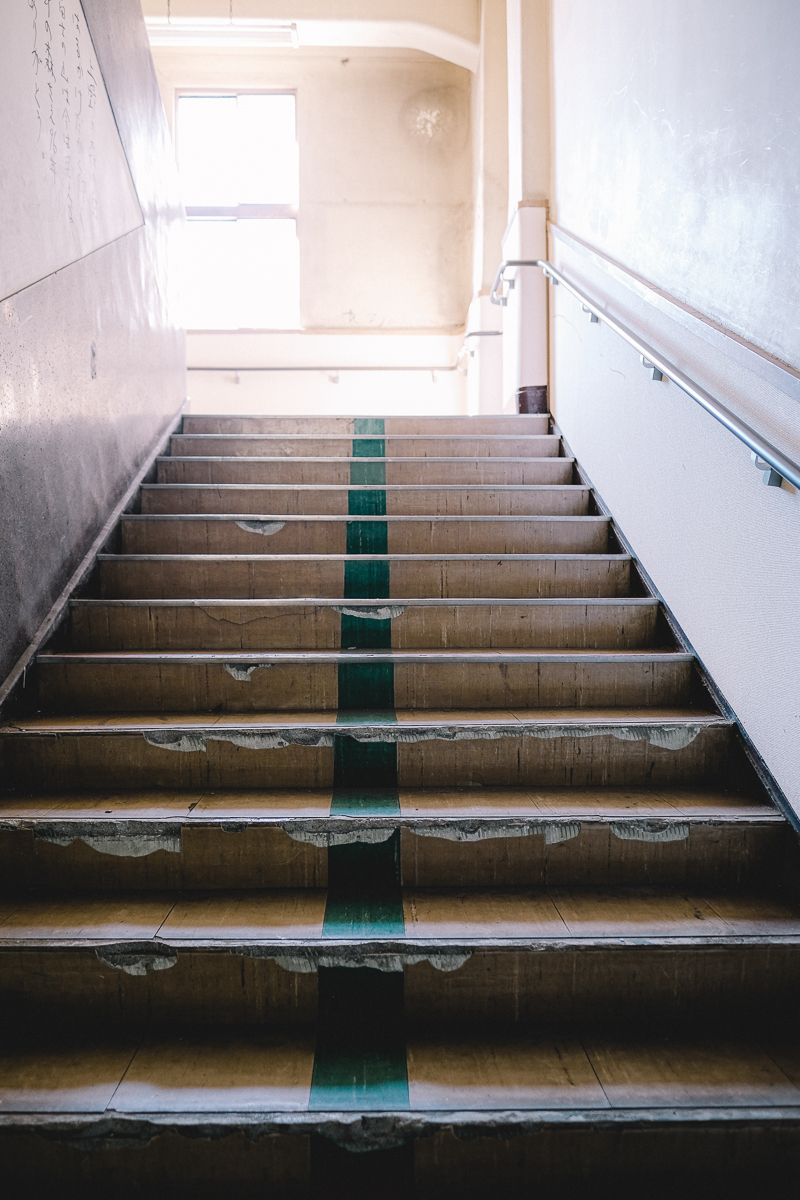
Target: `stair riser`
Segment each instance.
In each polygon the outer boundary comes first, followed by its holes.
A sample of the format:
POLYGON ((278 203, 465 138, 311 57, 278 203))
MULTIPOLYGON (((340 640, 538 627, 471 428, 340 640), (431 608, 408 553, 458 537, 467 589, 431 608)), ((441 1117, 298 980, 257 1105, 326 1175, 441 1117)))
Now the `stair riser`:
MULTIPOLYGON (((551 886, 666 886, 720 889, 769 886, 782 876, 787 830, 777 826, 691 825, 687 836, 672 842, 624 840, 606 826, 582 822, 578 835, 548 846, 543 834, 457 841, 401 830, 401 880, 404 886, 432 888, 551 886)), ((229 832, 217 826, 182 827, 179 853, 162 850, 143 856, 108 855, 78 839, 62 846, 30 830, 0 831, 0 870, 6 889, 57 889, 87 891, 277 888, 314 888, 328 886, 327 850, 292 838, 281 827, 251 827, 229 832)))
MULTIPOLYGON (((398 784, 410 788, 520 784, 546 786, 665 786, 724 780, 730 746, 730 728, 722 726, 702 729, 690 744, 681 750, 664 749, 644 741, 630 741, 608 736, 539 738, 510 736, 496 739, 432 740, 397 745, 398 784)), ((182 751, 149 744, 143 735, 62 734, 59 738, 6 735, 0 744, 7 786, 46 791, 81 790, 89 778, 94 789, 179 788, 331 787, 333 783, 333 749, 329 746, 297 746, 260 750, 240 748, 229 742, 209 738, 206 749, 182 751)))
MULTIPOLYGON (((363 494, 359 489, 326 490, 316 486, 300 492, 291 486, 284 489, 196 487, 190 489, 160 486, 142 488, 141 499, 142 512, 146 514, 230 514, 349 515, 351 497, 363 494)), ((410 491, 396 489, 384 490, 386 515, 449 516, 518 516, 531 515, 582 516, 588 513, 589 490, 581 487, 567 489, 488 491, 425 489, 410 491)))
MULTIPOLYGON (((242 561, 126 561, 124 556, 100 561, 101 590, 103 598, 158 599, 210 598, 235 599, 314 597, 344 597, 345 562, 338 560, 283 561, 265 556, 242 561)), ((507 560, 390 562, 388 596, 397 599, 420 597, 446 598, 495 596, 512 598, 591 597, 626 597, 630 589, 630 561, 621 557, 604 559, 507 560)), ((373 589, 373 597, 386 596, 386 592, 373 589)))
MULTIPOLYGON (((382 443, 386 457, 401 458, 413 457, 504 458, 534 458, 559 456, 560 438, 555 435, 475 437, 416 437, 367 435, 363 440, 382 443)), ((211 456, 256 457, 273 456, 309 457, 349 457, 353 455, 354 440, 346 436, 338 438, 275 436, 254 436, 174 435, 170 440, 170 454, 176 456, 211 456)))
MULTIPOLYGON (((235 416, 220 416, 188 413, 183 419, 182 433, 187 434, 345 434, 359 437, 382 436, 381 433, 363 434, 363 417, 359 431, 355 430, 355 419, 351 417, 235 416)), ((548 434, 550 416, 546 414, 519 414, 467 417, 395 417, 377 418, 378 426, 388 436, 403 434, 455 435, 548 434)))
MULTIPOLYGON (((223 664, 58 663, 37 665, 39 706, 46 712, 194 712, 335 711, 340 705, 337 664, 293 664, 256 667, 249 679, 235 679, 223 664)), ((644 662, 622 663, 428 663, 413 665, 398 663, 393 666, 395 707, 404 710, 448 709, 453 707, 481 709, 683 706, 690 701, 691 662, 644 662)), ((362 675, 369 677, 367 663, 362 675)))
MULTIPOLYGON (((484 1200, 488 1195, 526 1196, 533 1178, 542 1200, 585 1200, 587 1194, 614 1196, 616 1200, 673 1200, 677 1194, 687 1200, 749 1200, 750 1196, 783 1194, 800 1154, 800 1127, 794 1119, 759 1119, 744 1112, 740 1119, 661 1121, 655 1126, 650 1122, 569 1123, 568 1117, 522 1129, 499 1113, 485 1135, 458 1136, 451 1126, 418 1135, 404 1129, 405 1142, 387 1149, 374 1149, 371 1122, 365 1122, 364 1143, 370 1153, 354 1154, 329 1139, 332 1126, 323 1115, 313 1136, 293 1129, 253 1138, 250 1117, 233 1123, 234 1132, 214 1130, 213 1136, 203 1136, 203 1118, 191 1123, 193 1136, 187 1136, 184 1123, 167 1123, 150 1142, 138 1140, 142 1122, 134 1117, 129 1132, 117 1117, 118 1135, 108 1136, 109 1118, 73 1117, 70 1141, 46 1137, 25 1127, 0 1131, 0 1146, 10 1198, 59 1194, 65 1179, 82 1179, 81 1194, 88 1200, 114 1195, 115 1200, 139 1200, 145 1195, 173 1200, 215 1200, 227 1192, 242 1200, 316 1200, 384 1194, 394 1200, 484 1200), (83 1183, 82 1172, 87 1170, 87 1141, 91 1146, 91 1183, 83 1183), (82 1125, 99 1138, 92 1143, 82 1125)), ((344 1145, 354 1132, 350 1119, 339 1134, 344 1145)))
MULTIPOLYGON (((158 482, 164 484, 291 484, 348 486, 351 482, 351 462, 346 459, 319 459, 277 458, 267 462, 222 456, 217 458, 162 458, 158 460, 158 482)), ((499 461, 451 459, 372 460, 384 462, 386 486, 427 485, 433 487, 440 485, 563 485, 572 483, 573 461, 558 456, 533 461, 520 459, 499 461)))
POLYGON ((741 1018, 748 1013, 762 1021, 765 1012, 772 1017, 793 1012, 800 983, 800 949, 780 946, 671 947, 583 948, 526 952, 477 950, 458 971, 439 972, 426 962, 405 969, 405 1011, 408 1022, 427 1026, 468 1021, 483 1029, 505 1024, 573 1020, 642 1025, 657 1034, 657 1022, 690 1018, 697 1025, 732 1012, 741 1018))
MULTIPOLYGON (((525 951, 478 949, 456 970, 442 971, 425 962, 404 967, 405 1018, 408 1025, 431 1029, 459 1022, 484 1030, 503 1026, 534 1027, 569 1021, 632 1023, 657 1030, 653 1023, 690 1017, 697 1022, 718 1019, 733 1008, 739 1017, 793 1013, 800 984, 800 951, 797 947, 724 946, 560 948, 525 951)), ((223 1025, 298 1025, 314 1020, 317 1003, 317 974, 284 969, 269 958, 243 956, 239 953, 179 950, 175 965, 136 976, 100 962, 93 950, 4 950, 0 951, 0 1012, 6 1021, 45 1019, 47 1012, 58 1011, 60 1021, 111 1026, 180 1022, 182 1026, 223 1025)))
MULTIPOLYGON (((67 950, 0 950, 0 1013, 6 1019, 46 1019, 46 1014, 57 1012, 60 1023, 86 1022, 115 1026, 184 1022, 196 1025, 291 1025, 312 1023, 317 1013, 317 975, 285 970, 272 959, 200 951, 179 953, 177 964, 166 969, 147 971, 146 975, 134 975, 99 961, 93 949, 67 950)), ((136 944, 146 950, 147 941, 136 944)))
MULTIPOLYGON (((604 518, 540 518, 529 521, 479 520, 419 520, 359 521, 366 537, 383 537, 386 549, 375 547, 375 553, 404 554, 445 554, 606 553, 608 546, 608 524, 604 518)), ((278 528, 282 521, 265 521, 265 533, 241 528, 238 522, 221 520, 140 518, 122 520, 122 553, 135 554, 346 554, 356 521, 290 518, 278 528)))
MULTIPOLYGON (((342 617, 332 607, 307 605, 267 606, 124 606, 112 605, 74 606, 71 611, 71 645, 74 650, 202 650, 340 649, 342 617)), ((397 649, 503 649, 518 648, 603 649, 645 649, 655 643, 657 606, 622 602, 618 605, 528 605, 410 606, 391 620, 391 647, 397 649)))

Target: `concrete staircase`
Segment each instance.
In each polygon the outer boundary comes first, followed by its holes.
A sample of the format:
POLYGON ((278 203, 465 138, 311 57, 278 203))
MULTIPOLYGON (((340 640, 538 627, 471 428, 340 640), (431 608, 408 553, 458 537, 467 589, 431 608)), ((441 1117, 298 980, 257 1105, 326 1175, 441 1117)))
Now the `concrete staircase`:
POLYGON ((135 513, 121 519, 115 553, 101 554, 90 594, 72 601, 70 623, 39 658, 0 731, 5 790, 0 808, 0 995, 5 1043, 0 1063, 0 1148, 9 1195, 75 1182, 83 1196, 424 1197, 641 1195, 752 1195, 756 1183, 778 1186, 800 1158, 800 1043, 794 1030, 800 981, 796 835, 770 799, 734 725, 722 711, 545 416, 375 419, 187 416, 135 513))

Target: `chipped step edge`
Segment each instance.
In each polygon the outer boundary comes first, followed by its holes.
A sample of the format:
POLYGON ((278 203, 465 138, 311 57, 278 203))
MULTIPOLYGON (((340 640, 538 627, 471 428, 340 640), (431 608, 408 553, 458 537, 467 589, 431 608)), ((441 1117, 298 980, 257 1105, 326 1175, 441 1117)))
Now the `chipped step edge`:
POLYGON ((37 1133, 83 1153, 121 1147, 143 1147, 166 1132, 217 1140, 242 1132, 249 1142, 277 1135, 326 1137, 345 1149, 392 1149, 419 1138, 450 1131, 465 1139, 481 1136, 500 1140, 538 1132, 548 1127, 595 1129, 599 1127, 701 1125, 731 1124, 743 1130, 768 1124, 800 1126, 800 1103, 793 1106, 772 1106, 537 1109, 369 1111, 361 1110, 202 1112, 195 1111, 122 1113, 110 1107, 99 1113, 0 1113, 0 1130, 10 1133, 37 1133))
POLYGON ((349 737, 361 743, 412 744, 436 740, 453 742, 528 737, 545 740, 561 738, 612 737, 624 741, 644 741, 658 748, 678 751, 688 747, 702 731, 715 728, 734 730, 735 723, 718 714, 706 714, 699 722, 682 719, 671 722, 614 723, 598 720, 581 723, 553 722, 473 725, 459 724, 425 727, 389 724, 369 727, 349 725, 327 725, 323 727, 286 727, 259 731, 211 728, 203 729, 171 730, 106 726, 50 728, 9 724, 0 728, 0 737, 48 738, 114 736, 141 737, 154 748, 187 753, 206 752, 208 741, 225 742, 244 749, 269 750, 295 746, 314 748, 333 747, 335 737, 349 737))
POLYGON ((354 600, 351 605, 339 598, 326 597, 244 598, 156 598, 152 599, 104 598, 79 598, 70 601, 70 607, 96 609, 105 607, 204 608, 250 608, 254 607, 295 609, 311 607, 360 616, 377 611, 375 606, 399 609, 398 616, 408 607, 488 607, 517 606, 521 607, 568 606, 606 607, 610 606, 658 608, 660 602, 650 597, 606 597, 584 596, 580 597, 417 597, 403 598, 401 605, 388 598, 379 597, 373 602, 354 600))
MULTIPOLYGON (((472 957, 472 950, 445 951, 434 949, 419 953, 412 948, 388 952, 382 948, 375 950, 374 945, 356 944, 333 946, 329 949, 294 946, 285 950, 274 947, 238 946, 235 951, 243 956, 269 959, 289 973, 316 974, 320 968, 342 967, 355 968, 367 967, 386 973, 401 973, 404 967, 424 962, 430 963, 436 970, 447 972, 458 970, 472 957)), ((148 943, 143 945, 95 947, 95 954, 99 961, 108 966, 134 976, 144 976, 150 971, 169 969, 178 964, 178 950, 171 946, 148 943)))
POLYGON ((471 842, 543 835, 546 845, 560 844, 578 837, 584 827, 608 829, 617 839, 657 843, 677 842, 688 839, 693 824, 683 819, 606 820, 590 822, 566 819, 544 821, 525 819, 503 821, 490 818, 444 819, 424 821, 351 817, 345 822, 330 819, 285 821, 277 819, 248 822, 177 821, 171 825, 143 828, 132 822, 113 823, 81 829, 65 822, 39 825, 34 821, 0 822, 0 830, 12 832, 33 832, 35 840, 64 847, 80 842, 100 854, 122 857, 145 857, 160 851, 181 854, 183 828, 211 828, 226 833, 242 832, 248 828, 278 828, 295 841, 324 848, 353 844, 379 844, 385 842, 400 828, 419 836, 455 842, 471 842))
MULTIPOLYGON (((418 728, 396 725, 360 728, 353 726, 338 726, 321 729, 305 728, 264 731, 224 731, 217 729, 177 731, 167 730, 142 731, 145 741, 153 747, 180 752, 206 752, 208 740, 224 741, 240 748, 259 750, 284 748, 288 746, 333 747, 335 737, 348 736, 361 743, 380 743, 411 744, 433 740, 451 741, 496 740, 507 737, 529 737, 545 739, 610 736, 623 741, 644 741, 662 749, 681 750, 691 744, 704 728, 719 726, 728 728, 732 724, 719 716, 701 722, 628 724, 568 723, 536 724, 518 722, 514 726, 488 725, 483 726, 445 725, 433 728, 418 728)), ((114 733, 107 726, 97 732, 114 733)))
POLYGON ((800 935, 788 933, 679 934, 576 936, 493 937, 489 936, 424 938, 411 936, 400 939, 395 936, 378 940, 374 934, 368 937, 298 939, 254 938, 179 938, 126 941, 110 941, 97 938, 11 938, 0 943, 0 955, 41 954, 74 955, 91 954, 104 965, 130 975, 141 976, 175 967, 182 956, 209 955, 219 958, 234 957, 269 960, 290 974, 313 974, 331 967, 367 968, 386 973, 398 973, 411 966, 427 963, 440 972, 458 972, 474 955, 517 955, 532 956, 594 953, 606 956, 610 949, 630 953, 667 951, 672 955, 680 953, 750 951, 765 947, 776 947, 800 952, 800 935))

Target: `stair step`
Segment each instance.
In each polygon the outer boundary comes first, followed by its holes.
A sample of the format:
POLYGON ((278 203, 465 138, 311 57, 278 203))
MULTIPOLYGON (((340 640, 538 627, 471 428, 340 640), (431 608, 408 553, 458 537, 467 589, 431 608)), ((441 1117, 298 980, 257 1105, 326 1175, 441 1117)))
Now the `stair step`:
MULTIPOLYGON (((141 490, 141 507, 144 514, 208 513, 213 514, 292 514, 343 515, 354 514, 378 493, 372 485, 262 484, 159 484, 144 485, 141 490)), ((521 487, 493 485, 448 485, 437 487, 422 485, 379 485, 382 506, 388 516, 582 516, 587 514, 591 489, 583 485, 570 484, 521 487)))
POLYGON ((608 518, 604 516, 360 516, 356 517, 273 514, 149 514, 124 516, 120 523, 123 554, 344 554, 348 553, 431 554, 605 553, 608 548, 608 518))
POLYGON ((442 598, 499 596, 509 598, 626 597, 630 589, 630 557, 625 554, 359 554, 279 555, 273 554, 158 555, 98 555, 101 593, 104 598, 152 599, 187 598, 231 599, 345 597, 345 584, 348 580, 348 599, 391 600, 423 596, 442 598))
POLYGON ((288 958, 292 950, 317 949, 341 941, 344 948, 354 943, 388 943, 369 947, 373 957, 392 952, 395 943, 452 955, 472 944, 487 948, 515 950, 558 949, 576 939, 583 946, 611 943, 669 945, 675 938, 688 944, 704 945, 730 938, 790 938, 800 960, 800 908, 760 893, 689 894, 668 888, 572 887, 566 885, 544 888, 401 889, 397 914, 387 915, 388 901, 332 915, 326 888, 284 888, 161 893, 6 895, 0 901, 0 943, 37 948, 58 944, 77 949, 119 942, 157 941, 160 949, 243 949, 251 945, 274 950, 288 958))
POLYGON ((788 826, 779 813, 749 797, 707 788, 653 794, 647 791, 488 788, 350 793, 330 790, 46 795, 0 799, 0 869, 6 889, 79 890, 318 887, 328 884, 328 852, 342 846, 383 844, 399 830, 399 881, 409 887, 434 887, 554 885, 664 885, 718 888, 773 887, 784 877, 788 826))
POLYGON ((780 1107, 800 1108, 800 1075, 796 1038, 786 1033, 771 1037, 727 1030, 701 1037, 688 1031, 611 1033, 588 1027, 510 1031, 410 1029, 404 1041, 405 1104, 387 1105, 387 1081, 367 1078, 357 1091, 357 1104, 345 1103, 344 1087, 329 1086, 330 1096, 314 1087, 314 1029, 303 1025, 290 1030, 248 1029, 131 1030, 127 1036, 99 1037, 93 1033, 50 1035, 40 1047, 24 1039, 5 1054, 0 1067, 0 1095, 4 1112, 39 1112, 47 1092, 53 1091, 53 1109, 65 1113, 214 1113, 285 1113, 320 1109, 327 1114, 355 1108, 371 1111, 402 1108, 414 1112, 454 1113, 559 1110, 575 1116, 626 1108, 640 1122, 646 1111, 665 1109, 688 1110, 689 1119, 708 1119, 708 1109, 780 1107))
POLYGON ((193 600, 76 600, 71 602, 70 644, 77 650, 211 650, 336 649, 358 634, 367 638, 373 623, 390 622, 388 636, 394 649, 492 648, 643 649, 655 645, 659 602, 646 596, 621 600, 604 598, 558 599, 461 599, 453 601, 413 598, 381 607, 360 602, 321 598, 311 602, 302 599, 225 601, 193 600))
POLYGON ((396 757, 397 785, 412 788, 482 785, 591 786, 683 786, 709 781, 725 786, 725 771, 740 772, 742 766, 731 757, 733 722, 695 709, 630 709, 404 712, 385 714, 311 713, 112 715, 21 718, 0 728, 0 748, 9 786, 33 790, 81 789, 88 772, 96 789, 118 788, 121 775, 129 788, 329 787, 334 779, 334 744, 354 753, 360 745, 385 744, 396 757))
POLYGON ((476 709, 514 706, 551 708, 680 706, 690 703, 693 656, 685 652, 613 651, 378 650, 374 651, 285 651, 259 655, 243 652, 124 651, 87 654, 41 654, 36 661, 38 705, 49 711, 164 712, 186 711, 251 712, 270 710, 329 711, 371 701, 381 687, 390 691, 394 705, 402 709, 442 709, 457 696, 462 705, 476 709))
POLYGON ((477 435, 508 433, 539 434, 549 432, 549 413, 539 414, 506 414, 475 416, 433 416, 358 418, 343 416, 237 415, 187 414, 183 419, 183 432, 193 434, 234 433, 311 434, 337 434, 362 437, 419 433, 477 435), (364 433, 371 428, 377 432, 364 433))
POLYGON ((727 894, 690 895, 654 889, 608 889, 600 901, 596 889, 570 904, 574 891, 529 889, 463 892, 458 898, 428 891, 404 891, 399 919, 363 927, 367 936, 339 935, 329 921, 325 890, 116 894, 37 898, 0 925, 0 984, 4 1022, 41 1021, 48 1008, 57 1005, 60 1025, 91 1023, 98 1028, 180 1021, 187 1030, 196 1025, 276 1027, 314 1021, 323 992, 339 973, 366 998, 385 985, 392 991, 385 1018, 401 1041, 403 1026, 512 1028, 578 1021, 659 1029, 687 1017, 697 1025, 733 1016, 755 1028, 768 1012, 772 1027, 794 1015, 800 976, 800 923, 796 910, 759 895, 738 900, 727 894), (598 934, 601 921, 624 908, 630 919, 614 920, 598 934), (561 907, 568 912, 575 931, 560 916, 561 907), (416 915, 403 932, 403 914, 416 915))
POLYGON ((295 484, 324 486, 362 484, 375 480, 377 486, 392 486, 505 485, 512 486, 567 485, 572 482, 575 464, 572 458, 552 456, 526 459, 478 456, 466 458, 419 457, 369 458, 252 455, 247 458, 204 454, 190 457, 162 457, 157 460, 158 482, 164 484, 295 484))
POLYGON ((553 434, 483 434, 479 435, 435 434, 370 435, 360 438, 344 434, 233 434, 173 434, 170 439, 170 454, 181 456, 203 455, 256 456, 351 457, 360 444, 366 452, 364 457, 383 456, 390 458, 423 457, 467 457, 534 458, 558 456, 561 443, 560 436, 553 434))

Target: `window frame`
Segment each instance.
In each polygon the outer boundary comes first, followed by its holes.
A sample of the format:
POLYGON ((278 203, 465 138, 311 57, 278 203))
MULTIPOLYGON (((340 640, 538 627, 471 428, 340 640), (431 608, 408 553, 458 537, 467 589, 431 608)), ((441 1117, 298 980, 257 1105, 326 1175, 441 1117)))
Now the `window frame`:
MULTIPOLYGON (((187 219, 212 219, 216 218, 243 219, 298 219, 298 206, 285 204, 243 204, 229 207, 219 206, 185 206, 187 219)), ((184 97, 237 97, 241 95, 292 95, 295 100, 295 138, 297 142, 297 88, 185 88, 175 89, 174 114, 175 145, 176 165, 180 162, 178 110, 180 99, 184 97)))
MULTIPOLYGON (((294 220, 295 230, 299 242, 299 204, 240 204, 236 206, 209 206, 183 205, 187 220, 294 220)), ((182 97, 237 97, 243 95, 290 95, 294 97, 294 127, 295 141, 299 143, 297 132, 297 89, 288 87, 201 87, 177 87, 174 92, 173 127, 176 168, 179 172, 180 152, 179 104, 182 97)), ((255 327, 238 327, 248 332, 258 332, 255 327)), ((205 330, 193 330, 193 332, 208 332, 205 330)), ((226 333, 236 331, 225 329, 226 333)))

